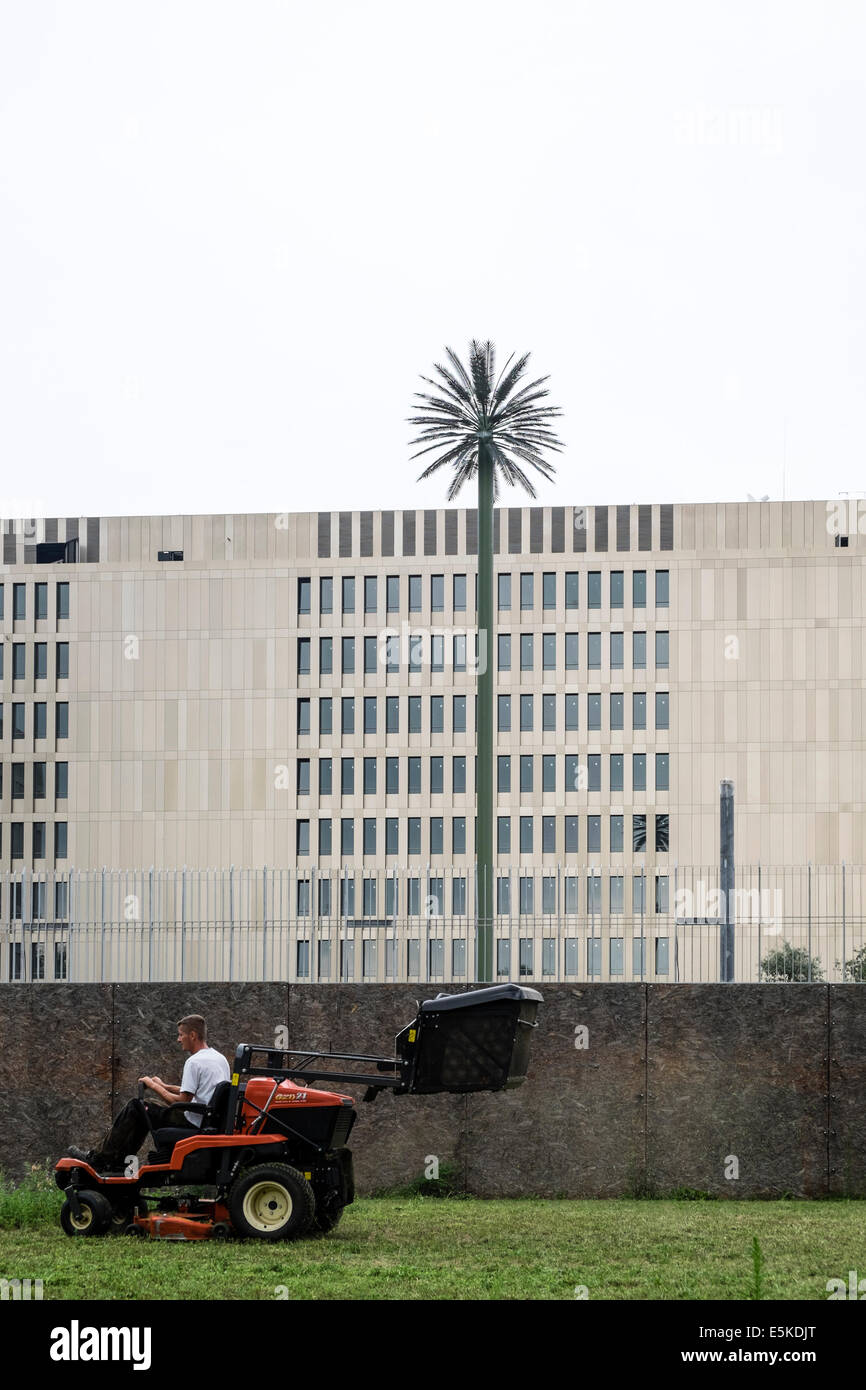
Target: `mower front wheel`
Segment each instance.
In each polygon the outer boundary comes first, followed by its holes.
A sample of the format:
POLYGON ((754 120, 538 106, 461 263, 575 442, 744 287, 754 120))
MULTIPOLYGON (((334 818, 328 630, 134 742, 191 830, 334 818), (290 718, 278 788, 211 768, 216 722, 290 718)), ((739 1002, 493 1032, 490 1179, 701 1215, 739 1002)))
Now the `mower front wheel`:
POLYGON ((301 1172, 286 1164, 268 1163, 245 1169, 238 1176, 229 1192, 228 1205, 232 1225, 239 1236, 270 1241, 297 1239, 305 1233, 314 1221, 316 1205, 313 1190, 301 1172))
POLYGON ((62 1228, 68 1236, 82 1236, 89 1237, 102 1235, 109 1229, 112 1219, 112 1207, 108 1199, 103 1193, 92 1190, 79 1190, 77 1195, 80 1214, 76 1217, 69 1201, 65 1201, 61 1209, 60 1218, 62 1228))

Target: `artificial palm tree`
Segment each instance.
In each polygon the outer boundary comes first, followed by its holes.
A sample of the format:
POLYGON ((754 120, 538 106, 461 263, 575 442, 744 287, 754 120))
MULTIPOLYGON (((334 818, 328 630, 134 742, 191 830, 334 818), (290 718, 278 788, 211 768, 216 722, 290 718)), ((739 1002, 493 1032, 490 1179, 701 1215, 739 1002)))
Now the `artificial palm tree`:
POLYGON ((560 409, 540 403, 548 396, 543 377, 516 389, 526 369, 529 353, 515 361, 513 353, 496 378, 494 344, 473 340, 470 345, 468 371, 450 348, 445 349, 449 365, 434 364, 439 380, 421 376, 438 394, 416 393, 422 412, 409 420, 422 428, 413 443, 423 445, 411 458, 439 449, 438 457, 420 474, 419 482, 447 464, 454 468, 447 499, 453 501, 466 481, 478 478, 478 607, 476 767, 477 771, 476 896, 478 980, 493 979, 493 504, 499 498, 500 482, 521 484, 533 498, 536 491, 521 464, 527 464, 550 480, 555 467, 543 457, 543 450, 563 448, 548 426, 551 418, 561 414, 560 409))

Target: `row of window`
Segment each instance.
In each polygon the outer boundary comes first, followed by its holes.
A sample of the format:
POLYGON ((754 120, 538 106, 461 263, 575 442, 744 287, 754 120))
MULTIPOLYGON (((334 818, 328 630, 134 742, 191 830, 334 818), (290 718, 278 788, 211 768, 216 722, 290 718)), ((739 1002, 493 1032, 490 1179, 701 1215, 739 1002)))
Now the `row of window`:
MULTIPOLYGON (((25 680, 27 673, 27 643, 14 641, 11 645, 12 655, 11 672, 13 680, 25 680)), ((38 641, 33 644, 33 675, 36 680, 48 678, 48 642, 38 641)), ((69 677, 69 643, 64 641, 55 643, 54 674, 57 679, 64 679, 69 677)), ((0 643, 0 680, 4 674, 4 653, 6 644, 0 643)))
MULTIPOLYGON (((31 822, 32 840, 31 858, 38 861, 47 857, 48 835, 46 821, 31 822)), ((10 856, 13 861, 25 859, 25 822, 9 822, 10 834, 10 856)), ((67 822, 53 822, 54 854, 55 860, 67 858, 67 822)), ((0 826, 0 855, 2 855, 2 826, 0 826)))
MULTIPOLYGON (((48 618, 49 596, 49 583, 42 581, 33 582, 33 615, 36 620, 48 618)), ((12 616, 14 621, 24 621, 27 617, 27 583, 17 582, 12 584, 12 616)), ((69 592, 70 586, 68 581, 57 581, 55 585, 55 615, 57 619, 69 619, 69 592)), ((0 583, 0 619, 4 618, 4 584, 0 583)))
MULTIPOLYGON (((579 815, 512 816, 497 816, 497 853, 531 854, 538 848, 542 853, 576 853, 580 851, 579 815), (540 821, 540 838, 536 846, 536 821, 540 821), (515 834, 512 838, 512 818, 515 823, 515 834), (557 833, 557 820, 562 826, 557 833)), ((400 817, 384 817, 384 852, 386 856, 420 856, 423 852, 437 858, 445 853, 446 817, 425 817, 424 841, 422 846, 422 817, 403 818, 405 841, 401 844, 400 817)), ((330 816, 318 819, 316 832, 318 857, 339 853, 342 858, 356 854, 356 822, 354 817, 341 817, 336 824, 330 816), (339 851, 334 842, 339 838, 339 851)), ((357 849, 365 856, 376 856, 380 824, 377 817, 362 817, 357 849)), ((451 816, 449 854, 462 855, 467 854, 467 816, 451 816)), ((602 853, 602 816, 586 816, 586 849, 588 853, 602 853)), ((605 849, 612 853, 624 853, 624 814, 609 816, 609 842, 605 849)), ((669 853, 669 814, 654 815, 654 843, 657 853, 669 853)), ((296 823, 296 854, 300 859, 311 855, 311 820, 299 819, 296 823)), ((647 814, 632 815, 632 850, 639 852, 647 851, 647 814)), ((473 836, 475 823, 474 816, 471 820, 473 836)))
MULTIPOLYGON (((10 768, 11 799, 14 801, 25 797, 25 770, 28 766, 32 767, 32 796, 34 800, 45 799, 47 795, 48 777, 48 766, 53 767, 54 793, 55 800, 64 800, 68 798, 68 763, 64 761, 48 764, 44 761, 36 761, 31 764, 19 763, 11 763, 10 768)), ((3 793, 3 764, 0 762, 0 799, 3 793)))
MULTIPOLYGON (((52 892, 48 883, 33 878, 30 887, 30 908, 32 920, 47 920, 52 919, 56 922, 64 922, 68 919, 69 887, 68 881, 64 879, 55 879, 52 892), (51 909, 53 905, 53 918, 51 918, 51 909)), ((24 903, 22 881, 13 881, 9 887, 9 920, 22 921, 22 910, 24 903)))
MULTIPOLYGON (((26 737, 26 710, 30 707, 33 711, 33 739, 43 739, 47 738, 48 716, 48 706, 46 701, 34 701, 31 706, 23 702, 11 702, 11 732, 13 740, 26 737)), ((69 733, 69 704, 65 701, 57 701, 54 706, 54 735, 56 739, 66 739, 69 733)), ((4 732, 4 706, 0 702, 0 740, 4 732)))
MULTIPOLYGON (((315 881, 316 912, 321 917, 330 918, 339 909, 339 916, 355 919, 378 916, 381 910, 386 918, 401 916, 415 917, 464 916, 467 911, 467 877, 429 874, 400 881, 386 876, 381 884, 376 878, 363 878, 357 893, 354 875, 340 878, 338 892, 329 877, 315 881)), ((599 874, 586 874, 585 891, 581 894, 579 874, 540 876, 540 893, 535 875, 518 875, 514 884, 510 875, 496 877, 495 912, 499 915, 577 915, 584 910, 589 917, 607 911, 612 915, 623 915, 630 910, 636 917, 647 910, 647 875, 636 873, 631 878, 630 902, 626 902, 626 875, 610 874, 606 880, 599 874)), ((669 913, 669 874, 654 875, 654 904, 656 913, 669 913)), ((301 878, 297 884, 296 908, 299 919, 310 916, 312 882, 301 878)), ((566 966, 566 973, 575 973, 576 969, 566 966)))
MULTIPOLYGON (((334 642, 339 641, 341 675, 356 673, 357 647, 363 642, 363 673, 373 675, 382 667, 388 673, 398 673, 404 664, 410 672, 420 672, 428 666, 431 671, 444 672, 447 658, 454 672, 467 671, 467 649, 476 650, 476 634, 454 633, 448 643, 446 634, 415 632, 404 638, 396 634, 371 635, 361 638, 320 636, 318 640, 318 675, 334 674, 334 642)), ((531 633, 498 633, 497 638, 497 667, 499 671, 511 671, 513 646, 515 664, 523 671, 534 671, 536 662, 536 635, 531 633)), ((557 671, 560 640, 557 633, 542 633, 541 638, 541 670, 557 671)), ((624 669, 626 635, 622 630, 608 633, 608 658, 611 669, 624 669)), ((565 670, 580 670, 580 645, 578 632, 565 633, 562 648, 565 670)), ((634 669, 647 668, 647 634, 645 630, 631 633, 631 664, 634 669)), ((312 637, 298 637, 297 642, 297 672, 299 676, 312 675, 312 637)), ((586 635, 587 669, 602 669, 602 632, 591 632, 586 635)), ((654 634, 655 668, 669 668, 669 631, 657 630, 654 634)))
MULTIPOLYGON (((560 605, 560 586, 564 584, 564 608, 576 610, 580 605, 580 572, 543 572, 540 577, 532 571, 513 576, 510 572, 499 572, 495 579, 498 611, 509 611, 514 606, 525 612, 534 609, 538 592, 543 610, 556 610, 560 605)), ((367 615, 379 612, 380 575, 364 575, 359 583, 354 576, 343 576, 340 582, 341 613, 356 613, 356 603, 367 615)), ((608 571, 608 599, 610 608, 624 608, 627 576, 623 570, 608 571)), ((423 612, 424 575, 405 575, 408 612, 423 612)), ((445 612, 446 577, 443 573, 428 576, 430 612, 445 612)), ((401 575, 384 576, 385 612, 401 612, 401 575)), ((647 570, 633 570, 631 574, 631 600, 633 608, 647 608, 647 570)), ((451 606, 454 613, 467 611, 467 574, 451 575, 451 606)), ((602 608, 603 571, 587 571, 587 608, 602 608)), ((322 576, 319 580, 319 614, 331 614, 334 610, 334 577, 322 576)), ((655 570, 654 575, 655 608, 669 607, 669 570, 655 570)), ((312 610, 312 577, 299 577, 297 590, 298 614, 310 614, 312 610)), ((477 608, 477 578, 475 574, 475 606, 477 608)))
MULTIPOLYGON (((30 980, 44 980, 46 976, 46 950, 52 948, 41 941, 30 942, 30 980)), ((23 979, 24 945, 20 942, 10 942, 8 949, 8 980, 19 981, 23 979)), ((68 968, 67 944, 64 940, 53 942, 54 981, 66 980, 68 968)))
MULTIPOLYGON (((531 731, 535 728, 536 701, 540 702, 542 732, 579 730, 579 702, 582 697, 576 694, 527 694, 499 695, 497 699, 497 721, 499 732, 512 730, 512 698, 514 702, 515 726, 522 731, 531 731), (559 704, 562 708, 562 723, 558 722, 557 711, 559 704)), ((407 700, 407 730, 409 734, 445 733, 445 695, 424 696, 385 696, 385 735, 400 734, 400 699, 407 700), (429 702, 429 726, 424 729, 422 717, 425 697, 429 702)), ((340 732, 353 735, 356 730, 356 703, 362 718, 361 732, 376 735, 379 731, 380 696, 341 696, 339 700, 340 732)), ((467 732, 467 695, 452 695, 450 734, 467 732)), ((320 697, 318 701, 318 737, 334 733, 334 697, 320 697)), ((587 730, 601 730, 604 700, 600 691, 586 694, 587 730)), ((624 730, 625 695, 614 691, 608 695, 609 728, 614 731, 624 730)), ((647 692, 632 692, 632 730, 646 730, 647 692)), ((655 692, 655 729, 669 729, 669 692, 655 692)), ((311 734, 312 698, 302 697, 298 699, 297 734, 311 734)))
MULTIPOLYGON (((515 766, 514 789, 523 795, 535 792, 536 764, 541 763, 541 791, 554 793, 582 790, 601 791, 601 754, 588 755, 584 765, 577 754, 528 755, 499 755, 497 759, 497 792, 512 792, 512 761, 515 766), (564 777, 562 785, 557 787, 557 761, 561 756, 563 760, 564 777)), ((400 763, 405 765, 406 789, 409 795, 444 794, 446 758, 439 755, 410 757, 385 756, 385 795, 400 794, 400 763), (429 770, 426 785, 422 789, 422 765, 426 761, 429 770)), ((356 761, 360 763, 362 771, 360 789, 364 795, 376 795, 378 788, 378 767, 380 759, 375 756, 344 756, 339 759, 339 793, 354 796, 356 788, 356 761)), ((465 794, 467 789, 467 756, 455 754, 450 757, 451 775, 448 791, 451 795, 465 794)), ((318 761, 318 797, 330 796, 334 791, 334 759, 322 756, 318 761)), ((669 753, 655 753, 655 791, 668 791, 670 776, 669 753)), ((624 754, 610 754, 608 790, 623 792, 624 754)), ((632 791, 646 791, 647 754, 632 754, 632 791)), ((311 760, 302 758, 297 761, 297 792, 300 797, 311 793, 311 760)))

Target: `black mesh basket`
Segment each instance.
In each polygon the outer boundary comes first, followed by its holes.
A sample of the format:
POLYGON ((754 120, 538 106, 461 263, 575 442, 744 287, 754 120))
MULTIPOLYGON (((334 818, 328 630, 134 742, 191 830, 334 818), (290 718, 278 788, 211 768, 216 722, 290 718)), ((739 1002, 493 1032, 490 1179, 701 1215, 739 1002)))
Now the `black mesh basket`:
POLYGON ((492 1091, 519 1086, 525 1079, 532 1033, 539 1004, 544 998, 531 988, 510 983, 453 995, 442 995, 421 1004, 417 1019, 397 1036, 397 1055, 408 1064, 406 1092, 418 1094, 492 1091))

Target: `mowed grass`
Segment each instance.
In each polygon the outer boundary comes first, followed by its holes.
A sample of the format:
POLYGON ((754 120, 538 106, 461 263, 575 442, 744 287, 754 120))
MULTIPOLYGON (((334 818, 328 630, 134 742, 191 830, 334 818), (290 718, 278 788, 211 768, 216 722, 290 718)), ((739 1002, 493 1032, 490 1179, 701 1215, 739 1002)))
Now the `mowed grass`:
POLYGON ((760 1298, 826 1300, 828 1278, 847 1279, 850 1268, 866 1273, 866 1201, 769 1202, 660 1200, 493 1200, 416 1197, 362 1198, 346 1210, 341 1225, 326 1237, 274 1245, 250 1241, 158 1242, 125 1237, 67 1238, 57 1223, 58 1202, 51 1193, 35 1194, 36 1204, 15 1198, 0 1191, 0 1278, 42 1278, 45 1299, 172 1299, 533 1300, 572 1300, 581 1286, 590 1300, 743 1300, 755 1297, 754 1238, 760 1244, 760 1298))

